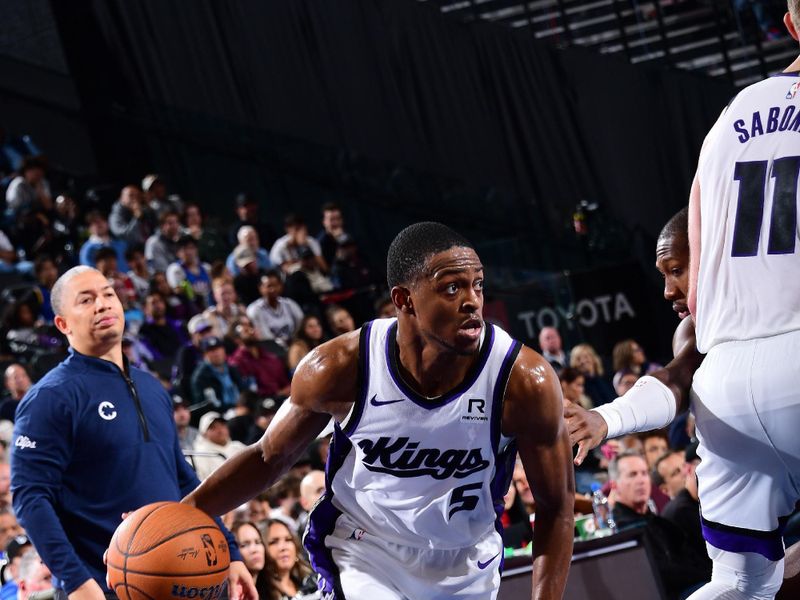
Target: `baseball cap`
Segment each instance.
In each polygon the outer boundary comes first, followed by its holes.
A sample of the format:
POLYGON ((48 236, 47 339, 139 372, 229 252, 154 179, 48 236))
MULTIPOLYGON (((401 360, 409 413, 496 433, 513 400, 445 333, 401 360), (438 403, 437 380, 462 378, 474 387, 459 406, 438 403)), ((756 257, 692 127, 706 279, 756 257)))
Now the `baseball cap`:
POLYGON ((241 247, 234 252, 234 262, 238 268, 242 268, 251 263, 256 261, 257 257, 255 253, 252 249, 245 247, 241 247))
POLYGON ((21 556, 26 546, 32 546, 32 543, 27 536, 23 534, 15 537, 6 545, 6 554, 9 562, 15 558, 21 556))
POLYGON ((220 347, 224 347, 223 341, 219 338, 215 336, 211 336, 202 340, 200 346, 202 351, 205 352, 220 347))
POLYGON ((226 420, 218 412, 212 411, 207 413, 206 413, 200 418, 199 423, 198 429, 201 434, 205 434, 214 422, 221 421, 226 424, 226 420))
POLYGON ((158 174, 148 174, 143 178, 142 183, 142 190, 146 192, 150 190, 153 185, 157 182, 163 183, 163 181, 158 174))
POLYGON ((187 328, 190 334, 194 334, 202 332, 210 329, 213 327, 210 321, 204 316, 202 314, 196 315, 190 319, 187 325, 187 328))

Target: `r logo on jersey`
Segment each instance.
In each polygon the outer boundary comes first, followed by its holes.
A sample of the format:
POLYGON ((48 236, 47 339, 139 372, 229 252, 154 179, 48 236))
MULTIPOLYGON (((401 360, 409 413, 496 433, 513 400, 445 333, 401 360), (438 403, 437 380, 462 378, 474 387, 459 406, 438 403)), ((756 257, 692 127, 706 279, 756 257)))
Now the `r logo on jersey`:
POLYGON ((486 400, 478 398, 468 398, 467 414, 461 416, 461 422, 488 422, 488 417, 485 413, 486 400))
POLYGON ((798 89, 800 89, 800 82, 796 82, 791 86, 785 97, 788 100, 794 99, 797 93, 798 89))

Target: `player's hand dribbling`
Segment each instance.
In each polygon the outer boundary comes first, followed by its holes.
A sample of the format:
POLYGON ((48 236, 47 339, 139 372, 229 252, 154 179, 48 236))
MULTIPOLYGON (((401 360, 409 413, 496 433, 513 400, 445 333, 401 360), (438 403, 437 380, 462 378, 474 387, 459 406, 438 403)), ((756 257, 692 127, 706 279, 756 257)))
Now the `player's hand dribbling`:
POLYGON ((68 596, 68 600, 105 600, 105 594, 101 588, 94 579, 89 579, 71 593, 68 596))
POLYGON ((599 445, 608 433, 607 425, 602 416, 595 412, 589 411, 564 398, 564 415, 567 425, 570 441, 573 445, 578 444, 578 451, 574 461, 575 465, 580 465, 586 457, 589 451, 599 445))
POLYGON ((230 600, 258 600, 258 595, 251 575, 243 561, 233 561, 230 563, 228 580, 229 596, 230 600))

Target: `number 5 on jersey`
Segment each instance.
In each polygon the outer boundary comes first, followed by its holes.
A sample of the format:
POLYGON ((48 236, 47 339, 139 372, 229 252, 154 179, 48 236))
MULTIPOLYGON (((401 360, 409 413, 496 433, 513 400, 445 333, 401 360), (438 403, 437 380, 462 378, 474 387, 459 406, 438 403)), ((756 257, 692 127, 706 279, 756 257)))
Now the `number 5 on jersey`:
MULTIPOLYGON (((739 190, 731 256, 736 257, 757 256, 762 225, 765 200, 765 190, 769 161, 754 161, 752 162, 737 162, 735 166, 734 179, 739 182, 739 190)), ((800 170, 800 156, 790 156, 773 160, 771 177, 775 179, 773 193, 768 243, 768 254, 793 254, 795 250, 797 223, 797 194, 798 174, 800 170)))

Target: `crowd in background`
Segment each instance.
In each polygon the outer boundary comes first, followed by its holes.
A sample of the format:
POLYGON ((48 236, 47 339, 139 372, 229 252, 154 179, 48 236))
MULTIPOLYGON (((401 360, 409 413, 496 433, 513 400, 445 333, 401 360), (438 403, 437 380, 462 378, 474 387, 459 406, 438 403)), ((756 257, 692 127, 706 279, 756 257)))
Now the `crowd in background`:
MULTIPOLYGON (((278 215, 262 214, 259 200, 244 192, 236 195, 228 227, 208 226, 201 207, 170 192, 163 177, 153 174, 121 187, 117 198, 108 206, 51 191, 44 159, 28 156, 6 181, 5 206, 0 234, 0 276, 4 277, 0 326, 0 360, 4 366, 4 393, 0 406, 0 440, 6 449, 10 441, 15 408, 32 384, 64 357, 67 344, 54 327, 49 292, 61 272, 76 264, 95 266, 113 285, 125 309, 126 327, 122 348, 130 363, 155 375, 174 398, 174 417, 182 447, 201 480, 236 452, 259 439, 289 391, 292 375, 300 360, 316 346, 373 318, 394 316, 379 258, 362 256, 358 242, 348 232, 341 207, 332 202, 321 205, 319 223, 306 223, 298 214, 284 215, 281 237, 272 229, 278 215)), ((608 441, 576 469, 576 512, 592 512, 584 498, 596 483, 607 493, 619 527, 645 527, 652 531, 663 579, 671 597, 707 578, 710 568, 700 534, 691 419, 682 418, 666 431, 608 441)), ((294 598, 316 589, 299 541, 308 512, 323 491, 328 439, 324 436, 308 449, 307 456, 267 492, 226 516, 263 598, 294 598)), ((548 326, 539 332, 538 349, 559 374, 565 399, 589 409, 625 393, 639 377, 657 368, 635 340, 627 339, 599 351, 586 343, 565 349, 558 331, 548 326)), ((522 467, 515 469, 503 516, 507 547, 523 547, 531 541, 535 504, 522 467)), ((0 545, 10 562, 3 579, 12 587, 17 578, 14 540, 25 540, 11 510, 7 463, 0 462, 0 545)))

